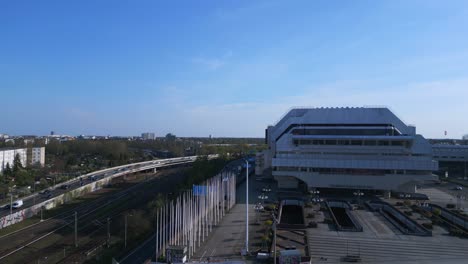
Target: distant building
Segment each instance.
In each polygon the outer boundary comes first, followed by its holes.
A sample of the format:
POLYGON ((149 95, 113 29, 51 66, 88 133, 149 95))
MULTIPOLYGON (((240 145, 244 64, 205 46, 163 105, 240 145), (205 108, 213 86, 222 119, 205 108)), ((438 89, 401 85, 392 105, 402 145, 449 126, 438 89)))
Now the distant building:
POLYGON ((45 164, 45 147, 34 147, 32 148, 31 149, 31 156, 29 164, 32 165, 39 165, 43 167, 45 164))
POLYGON ((271 168, 273 177, 277 180, 279 187, 293 189, 302 188, 310 190, 317 188, 358 189, 366 189, 388 191, 401 191, 414 192, 416 184, 421 181, 438 179, 432 172, 438 170, 438 162, 433 160, 432 145, 422 136, 416 133, 415 127, 406 125, 387 108, 313 108, 309 109, 293 109, 282 118, 275 126, 268 127, 266 134, 268 149, 261 154, 257 155, 257 164, 256 173, 259 174, 271 168))
POLYGON ((463 136, 462 139, 464 140, 468 140, 468 134, 467 134, 463 136))
POLYGON ((45 166, 45 147, 33 147, 35 148, 30 148, 0 149, 0 173, 2 173, 7 166, 8 163, 11 169, 13 166, 16 155, 19 155, 21 164, 25 167, 31 165, 35 165, 37 164, 41 166, 45 166))
POLYGON ((24 166, 28 165, 27 164, 27 149, 25 148, 20 148, 16 149, 0 149, 0 172, 4 172, 3 171, 7 166, 8 163, 11 169, 13 166, 16 155, 19 155, 21 164, 24 166))
POLYGON ((143 140, 154 140, 155 138, 155 133, 142 133, 141 137, 142 137, 143 140))

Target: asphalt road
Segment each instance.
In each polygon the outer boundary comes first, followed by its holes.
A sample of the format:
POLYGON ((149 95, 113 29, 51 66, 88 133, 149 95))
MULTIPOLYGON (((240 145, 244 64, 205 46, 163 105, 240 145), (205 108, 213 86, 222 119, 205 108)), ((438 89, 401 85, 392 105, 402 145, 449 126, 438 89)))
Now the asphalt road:
MULTIPOLYGON (((20 208, 11 210, 14 212, 30 207, 39 202, 45 201, 66 192, 68 192, 81 186, 89 183, 90 181, 97 180, 117 174, 123 174, 126 172, 130 173, 135 172, 149 165, 156 165, 156 167, 166 167, 192 162, 194 157, 179 157, 181 158, 170 159, 166 159, 149 161, 144 164, 130 164, 120 168, 116 167, 113 169, 108 167, 107 171, 92 175, 93 179, 92 180, 90 175, 78 177, 71 181, 66 183, 61 183, 49 188, 51 194, 42 194, 38 192, 26 198, 22 198, 13 200, 13 203, 18 200, 22 200, 23 204, 20 208), (63 185, 67 185, 67 188, 63 188, 63 185)), ((5 204, 0 207, 0 217, 10 214, 10 204, 5 204)))
MULTIPOLYGON (((67 188, 62 187, 61 188, 62 184, 58 184, 47 189, 51 192, 46 194, 42 194, 38 192, 32 197, 25 199, 14 199, 13 203, 18 200, 22 200, 23 204, 20 208, 16 209, 13 208, 12 211, 13 213, 32 206, 36 204, 53 198, 57 196, 75 189, 87 184, 93 181, 90 177, 86 177, 81 181, 77 179, 67 184, 67 188)), ((111 176, 117 173, 124 172, 116 170, 112 172, 103 173, 95 175, 94 179, 96 180, 105 177, 111 176)), ((6 215, 10 214, 10 205, 1 206, 0 217, 6 216, 6 215)))

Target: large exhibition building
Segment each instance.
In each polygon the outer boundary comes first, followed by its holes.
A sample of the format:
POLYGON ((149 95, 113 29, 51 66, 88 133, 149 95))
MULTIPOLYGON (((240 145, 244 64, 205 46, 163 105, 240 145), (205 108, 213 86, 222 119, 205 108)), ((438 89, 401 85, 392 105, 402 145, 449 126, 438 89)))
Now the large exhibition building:
POLYGON ((414 192, 416 186, 419 182, 438 179, 432 172, 438 170, 438 162, 433 160, 432 145, 422 136, 416 133, 416 128, 405 124, 387 108, 311 108, 307 109, 292 109, 274 126, 269 126, 266 131, 266 138, 268 149, 257 155, 257 164, 256 173, 260 174, 271 171, 271 175, 277 180, 279 188, 296 189, 301 186, 310 190, 320 188, 369 189, 373 190, 414 192))

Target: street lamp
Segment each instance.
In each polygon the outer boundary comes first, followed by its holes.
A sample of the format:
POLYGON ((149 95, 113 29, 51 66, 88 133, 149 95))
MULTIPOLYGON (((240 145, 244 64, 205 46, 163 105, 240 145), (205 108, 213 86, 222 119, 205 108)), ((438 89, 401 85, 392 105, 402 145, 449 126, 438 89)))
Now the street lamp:
POLYGON ((124 232, 124 246, 126 249, 127 245, 127 217, 130 216, 134 216, 131 214, 126 213, 125 215, 125 219, 124 223, 125 221, 124 227, 125 225, 124 232))
POLYGON ((276 239, 277 225, 279 222, 274 213, 272 213, 273 223, 273 229, 274 233, 273 242, 273 252, 274 264, 276 264, 276 239))
POLYGON ((12 209, 13 199, 13 195, 14 194, 10 193, 10 216, 12 213, 12 209))
POLYGON ((457 207, 460 211, 461 207, 461 202, 462 204, 461 200, 466 198, 464 197, 466 196, 458 194, 456 197, 457 197, 457 207))
POLYGON ((318 190, 311 190, 313 191, 309 191, 309 193, 315 196, 312 200, 314 202, 318 202, 316 203, 320 202, 320 198, 319 197, 320 191, 318 190))
POLYGON ((245 246, 246 254, 248 254, 249 250, 248 251, 249 237, 249 164, 248 160, 244 158, 244 160, 246 163, 246 237, 245 246))
POLYGON ((364 193, 359 190, 356 191, 358 192, 354 192, 353 195, 356 196, 357 196, 358 201, 358 205, 360 205, 360 197, 364 195, 364 193))

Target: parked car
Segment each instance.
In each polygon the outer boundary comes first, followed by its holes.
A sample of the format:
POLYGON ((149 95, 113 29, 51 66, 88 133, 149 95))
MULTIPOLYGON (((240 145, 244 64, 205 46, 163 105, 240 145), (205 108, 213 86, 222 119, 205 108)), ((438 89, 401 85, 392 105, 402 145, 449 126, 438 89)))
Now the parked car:
POLYGON ((60 188, 65 190, 70 188, 70 186, 65 184, 60 187, 60 188))
POLYGON ((463 187, 461 186, 457 186, 456 185, 455 190, 463 190, 463 187))

